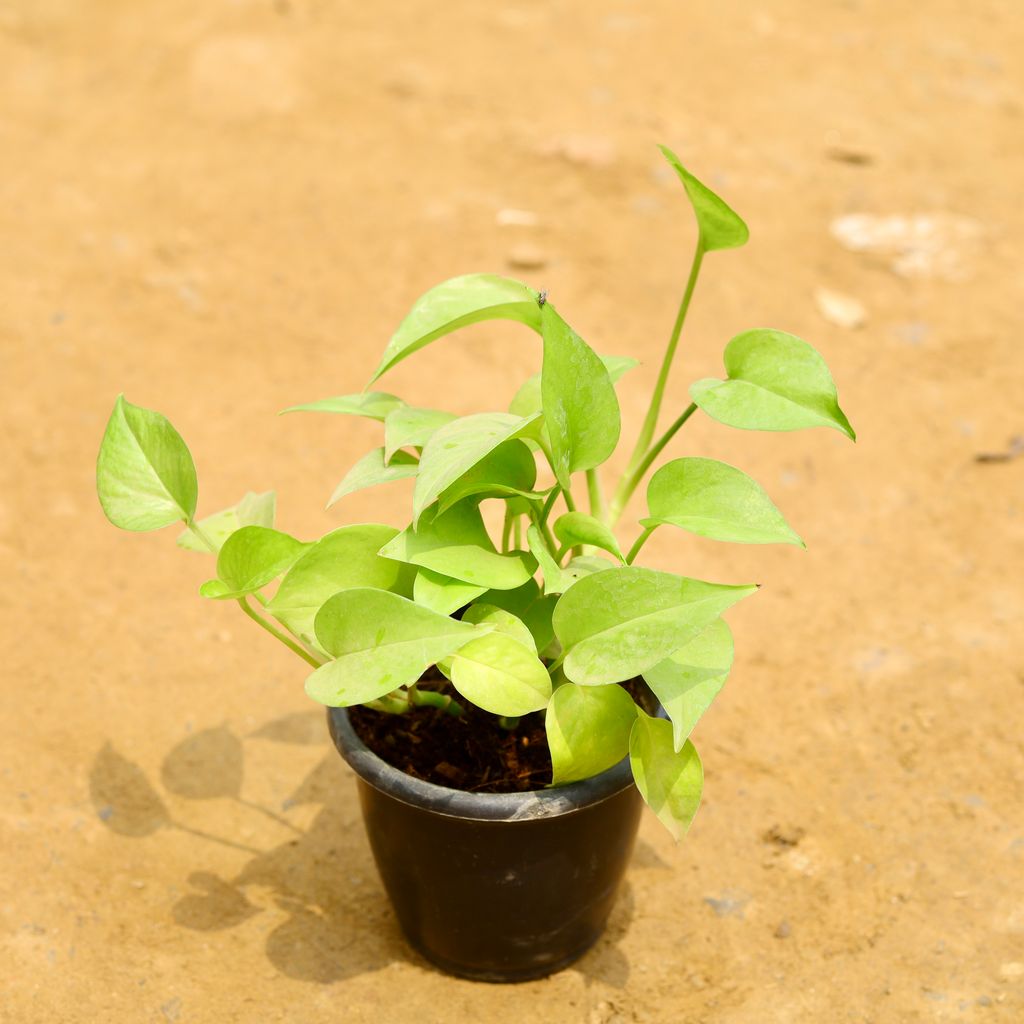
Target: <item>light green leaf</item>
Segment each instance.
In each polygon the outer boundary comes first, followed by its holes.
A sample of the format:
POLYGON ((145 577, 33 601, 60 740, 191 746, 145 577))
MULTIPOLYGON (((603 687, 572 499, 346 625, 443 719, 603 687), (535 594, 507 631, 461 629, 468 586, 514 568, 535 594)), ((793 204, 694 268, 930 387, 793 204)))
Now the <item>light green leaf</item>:
POLYGON ((445 491, 474 469, 500 446, 529 432, 539 419, 539 413, 527 419, 504 413, 482 413, 458 418, 438 428, 426 443, 423 450, 413 498, 414 524, 418 523, 421 513, 445 491))
POLYGON ((290 568, 293 564, 310 546, 282 532, 262 526, 244 526, 230 535, 220 550, 217 561, 218 578, 206 582, 199 590, 204 597, 219 599, 237 599, 261 589, 290 568))
MULTIPOLYGON (((528 417, 542 411, 541 374, 537 373, 528 378, 520 388, 509 407, 509 412, 517 416, 528 417)), ((615 384, 627 372, 639 364, 639 360, 628 357, 612 356, 599 356, 609 375, 610 380, 615 384)))
POLYGON ((739 429, 783 431, 822 426, 833 427, 855 440, 855 432, 838 404, 836 389, 826 363, 812 346, 791 334, 771 329, 756 329, 742 333, 731 340, 725 350, 724 359, 728 380, 702 379, 690 386, 692 400, 713 419, 739 429))
POLYGON ((662 153, 675 170, 683 184, 694 210, 698 224, 702 247, 707 251, 743 246, 749 238, 748 228, 741 218, 719 197, 685 169, 677 156, 667 146, 660 146, 662 153))
POLYGON ((478 602, 468 609, 462 617, 462 621, 477 624, 491 625, 496 632, 508 635, 536 654, 537 646, 531 631, 523 621, 511 612, 497 606, 478 602))
POLYGON ((556 688, 547 709, 545 726, 553 767, 553 785, 557 786, 591 777, 615 765, 628 754, 630 736, 637 710, 631 696, 620 686, 586 687, 567 682, 556 688))
POLYGON ((695 747, 688 739, 680 753, 674 750, 671 724, 663 719, 652 718, 638 708, 629 743, 630 760, 635 782, 643 798, 678 842, 689 828, 699 806, 703 785, 703 769, 695 747))
POLYGON ((508 319, 522 322, 539 331, 538 294, 522 283, 492 274, 472 274, 451 279, 431 289, 418 299, 391 339, 380 364, 371 379, 371 383, 403 359, 435 340, 464 326, 490 319, 508 319))
POLYGON ((485 497, 499 497, 510 499, 509 510, 516 515, 529 510, 527 506, 517 510, 515 498, 535 499, 546 497, 547 491, 540 492, 532 490, 536 480, 537 469, 534 457, 524 441, 512 440, 501 444, 458 480, 441 492, 438 502, 440 513, 465 498, 478 495, 485 497))
MULTIPOLYGON (((255 525, 273 528, 276 509, 276 497, 274 491, 260 493, 248 492, 238 504, 199 520, 197 525, 218 551, 230 535, 243 526, 255 525)), ((210 554, 209 548, 189 529, 185 529, 176 539, 177 545, 183 549, 210 554)))
POLYGON ((496 606, 510 612, 526 624, 534 638, 536 650, 543 655, 554 639, 552 616, 557 599, 556 595, 543 596, 536 580, 532 579, 518 588, 504 591, 491 590, 484 595, 481 603, 496 606))
POLYGON ((639 567, 621 567, 584 577, 572 585, 559 600, 553 618, 555 633, 567 653, 563 666, 568 679, 583 685, 598 685, 629 680, 664 660, 695 636, 734 603, 755 592, 756 586, 733 586, 710 583, 639 567))
POLYGON ((99 500, 105 515, 115 526, 132 531, 147 531, 161 528, 177 521, 189 521, 195 514, 198 487, 194 464, 185 442, 166 418, 159 413, 128 403, 122 395, 117 398, 102 440, 97 462, 96 481, 99 500))
POLYGON ((591 515, 576 511, 570 511, 559 517, 554 524, 554 532, 559 541, 565 546, 590 545, 606 550, 624 563, 624 559, 615 536, 609 527, 591 515))
POLYGON ((548 302, 541 308, 541 326, 544 348, 541 385, 544 420, 550 438, 555 476, 568 491, 570 473, 599 466, 614 450, 620 434, 620 417, 618 403, 608 371, 597 355, 561 317, 548 302))
POLYGON ((643 673, 643 677, 664 708, 672 723, 675 750, 679 751, 700 718, 708 708, 726 681, 733 659, 733 638, 728 626, 722 619, 718 619, 667 659, 643 673))
POLYGON ((780 512, 759 484, 740 470, 719 461, 704 458, 688 457, 671 461, 660 468, 651 479, 647 494, 650 517, 641 521, 646 528, 669 524, 715 540, 752 544, 783 543, 805 546, 802 540, 788 525, 780 512))
POLYGON ((457 580, 421 567, 417 573, 413 588, 413 596, 416 603, 440 614, 449 615, 466 606, 486 592, 486 588, 457 580))
POLYGON ((308 411, 357 416, 383 421, 389 413, 403 407, 405 403, 396 396, 381 392, 365 392, 357 394, 344 395, 295 406, 283 410, 281 414, 299 411, 308 411))
POLYGON ((452 660, 450 677, 453 685, 460 694, 477 706, 493 714, 511 717, 521 716, 542 709, 551 697, 551 679, 544 665, 533 650, 507 633, 497 629, 486 636, 473 640, 457 651, 452 660))
POLYGON ((384 422, 385 430, 384 460, 389 463, 397 451, 404 447, 417 447, 422 448, 438 429, 456 419, 455 415, 439 410, 423 409, 406 406, 389 413, 384 422))
POLYGON ((268 606, 269 611, 295 633, 312 637, 314 619, 321 606, 333 595, 344 590, 369 587, 393 591, 403 596, 411 595, 414 572, 406 565, 379 555, 380 548, 398 533, 393 527, 377 524, 362 524, 342 527, 324 536, 302 555, 284 578, 268 606))
POLYGON ((537 564, 527 552, 497 553, 484 525, 477 505, 471 501, 462 501, 440 515, 433 506, 424 512, 416 529, 409 527, 380 550, 385 557, 420 566, 464 582, 495 589, 515 589, 532 577, 537 564))
POLYGON ((527 542, 530 550, 538 564, 543 578, 543 586, 545 595, 561 594, 572 584, 573 580, 567 577, 559 565, 553 552, 549 549, 542 533, 535 524, 531 524, 527 531, 527 542))
POLYGON ((592 555, 584 555, 573 558, 563 570, 563 574, 572 582, 594 573, 616 568, 616 563, 602 556, 592 555))
POLYGON ((385 448, 377 448, 368 453, 355 464, 337 486, 328 503, 328 509, 342 498, 359 490, 409 477, 415 476, 418 470, 418 463, 415 457, 405 451, 396 451, 388 463, 384 462, 385 448))
POLYGON ((377 589, 358 588, 340 592, 329 599, 315 616, 315 632, 318 645, 334 659, 319 668, 307 679, 305 689, 309 696, 327 706, 349 706, 373 700, 394 690, 417 682, 426 669, 484 633, 487 627, 472 626, 430 611, 398 595, 377 589))

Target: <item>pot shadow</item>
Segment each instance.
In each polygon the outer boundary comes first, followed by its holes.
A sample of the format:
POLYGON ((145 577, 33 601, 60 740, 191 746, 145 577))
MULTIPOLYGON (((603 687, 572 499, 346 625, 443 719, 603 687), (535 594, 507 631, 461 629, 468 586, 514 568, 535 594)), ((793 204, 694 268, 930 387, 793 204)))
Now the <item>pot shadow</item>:
MULTIPOLYGON (((101 823, 119 836, 142 839, 166 828, 182 831, 210 843, 246 852, 248 858, 236 876, 225 877, 199 866, 187 876, 189 891, 170 908, 177 925, 196 932, 209 933, 233 929, 265 911, 284 915, 265 940, 265 955, 275 968, 290 978, 324 985, 382 969, 394 961, 411 959, 378 879, 363 831, 355 793, 341 760, 331 749, 298 783, 278 812, 240 797, 246 744, 225 725, 189 735, 163 757, 160 787, 152 782, 141 767, 118 752, 108 740, 96 754, 89 772, 90 800, 101 823), (230 799, 261 813, 293 831, 294 837, 267 849, 259 849, 195 827, 171 814, 160 788, 188 800, 230 799), (285 815, 304 804, 320 806, 309 828, 299 829, 285 815)), ((274 719, 246 738, 307 745, 324 744, 323 716, 314 712, 274 719)))

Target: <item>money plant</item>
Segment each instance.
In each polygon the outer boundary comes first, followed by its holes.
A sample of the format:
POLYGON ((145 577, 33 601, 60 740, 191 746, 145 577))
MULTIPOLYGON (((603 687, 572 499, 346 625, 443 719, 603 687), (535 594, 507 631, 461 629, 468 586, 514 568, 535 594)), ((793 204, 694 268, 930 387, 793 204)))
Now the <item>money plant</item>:
POLYGON ((666 385, 705 256, 746 243, 749 230, 738 215, 663 147, 696 213, 697 239, 691 268, 643 422, 624 473, 606 499, 599 471, 620 441, 620 414, 615 387, 637 360, 598 354, 575 332, 546 293, 502 276, 478 273, 446 280, 418 299, 389 342, 367 388, 401 362, 462 327, 493 319, 517 321, 540 339, 540 372, 526 380, 507 409, 458 417, 373 389, 286 409, 371 418, 383 424, 383 444, 362 457, 334 489, 329 506, 356 491, 406 478, 413 480, 411 519, 402 529, 375 523, 342 526, 309 543, 276 528, 274 493, 248 494, 234 507, 197 520, 197 477, 189 449, 165 416, 117 398, 99 453, 96 481, 102 509, 116 527, 141 532, 183 522, 180 546, 216 555, 216 575, 199 589, 206 599, 236 602, 242 612, 309 664, 308 696, 330 707, 364 705, 389 716, 432 705, 459 716, 469 701, 513 730, 519 717, 543 710, 555 787, 598 774, 628 755, 640 794, 677 839, 689 827, 701 796, 703 772, 690 732, 722 687, 733 659, 733 639, 721 614, 758 587, 708 582, 637 564, 647 540, 657 529, 684 530, 719 542, 804 545, 759 484, 735 466, 690 454, 654 465, 681 428, 698 413, 740 430, 786 431, 827 426, 855 439, 825 361, 807 342, 777 329, 745 330, 725 345, 723 378, 696 380, 689 389, 690 402, 658 433, 666 385), (646 480, 646 511, 624 544, 617 531, 624 508, 646 480), (668 717, 641 707, 623 684, 642 677, 668 717), (442 688, 422 682, 434 665, 449 682, 442 688))

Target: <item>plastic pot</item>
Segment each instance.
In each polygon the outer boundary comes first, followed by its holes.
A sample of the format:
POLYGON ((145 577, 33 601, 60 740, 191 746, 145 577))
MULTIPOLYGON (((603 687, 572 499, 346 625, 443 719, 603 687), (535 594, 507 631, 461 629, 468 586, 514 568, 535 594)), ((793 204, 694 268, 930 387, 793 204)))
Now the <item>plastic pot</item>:
POLYGON ((381 877, 403 931, 412 947, 443 970, 463 977, 494 982, 523 981, 552 973, 576 961, 602 934, 630 857, 642 806, 626 760, 595 777, 555 789, 506 794, 475 794, 417 780, 383 761, 363 744, 351 727, 345 708, 327 709, 330 733, 340 753, 354 770, 369 841, 381 877))

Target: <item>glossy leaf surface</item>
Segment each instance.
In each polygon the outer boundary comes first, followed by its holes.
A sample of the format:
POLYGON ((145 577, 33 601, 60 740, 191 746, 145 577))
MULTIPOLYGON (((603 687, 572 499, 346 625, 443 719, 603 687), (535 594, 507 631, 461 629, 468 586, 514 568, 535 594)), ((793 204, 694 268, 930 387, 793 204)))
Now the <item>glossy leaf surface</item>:
POLYGON ((365 392, 334 397, 286 408, 283 413, 306 411, 357 416, 373 419, 383 422, 388 414, 405 405, 404 401, 396 396, 382 392, 365 392))
POLYGON ((702 246, 707 251, 737 247, 746 243, 750 234, 745 223, 724 201, 686 169, 676 155, 668 147, 660 146, 662 152, 681 180, 696 215, 702 246))
POLYGON ((630 735, 636 716, 636 707, 630 695, 619 686, 587 687, 566 682, 555 689, 545 716, 545 726, 553 767, 553 785, 560 785, 591 777, 617 764, 628 752, 630 735))
POLYGON ((677 841, 687 832, 699 806, 703 785, 703 769, 695 747, 688 739, 679 753, 674 749, 671 724, 663 719, 651 717, 638 708, 629 743, 630 760, 635 782, 643 798, 677 841))
POLYGON ((355 463, 333 492, 327 506, 329 508, 347 495, 366 488, 414 476, 418 470, 418 460, 409 453, 399 450, 394 453, 389 462, 385 462, 385 448, 376 448, 355 463))
POLYGON ((217 578, 205 582, 199 592, 207 598, 224 599, 236 599, 259 590, 288 570, 309 546, 285 533, 263 526, 245 526, 232 533, 220 550, 217 561, 217 578))

